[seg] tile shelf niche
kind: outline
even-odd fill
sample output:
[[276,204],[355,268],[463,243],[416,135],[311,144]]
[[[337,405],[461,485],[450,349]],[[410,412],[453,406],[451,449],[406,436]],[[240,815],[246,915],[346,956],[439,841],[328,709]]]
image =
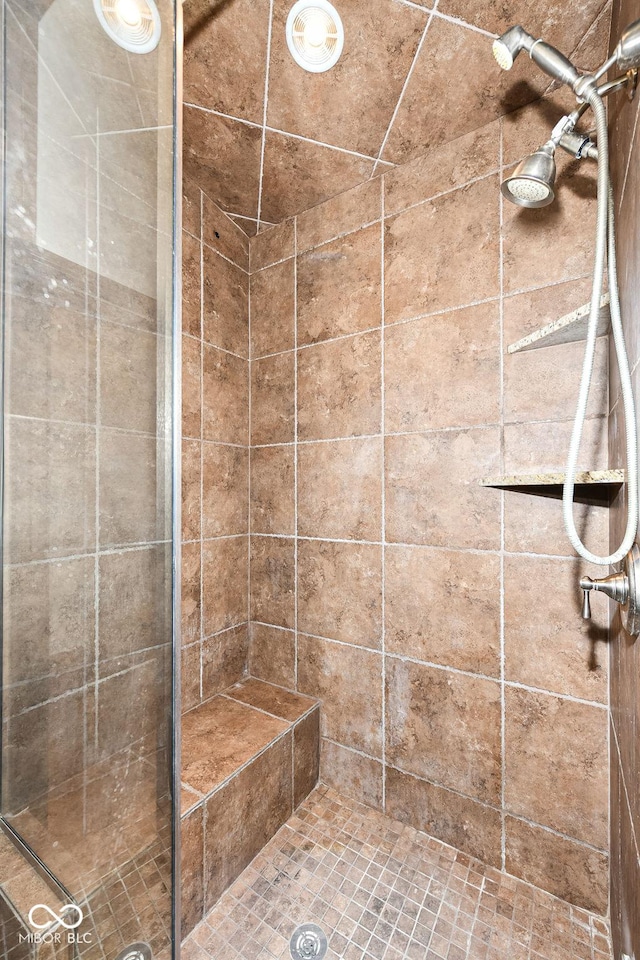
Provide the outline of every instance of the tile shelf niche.
[[[574,342],[586,339],[588,322],[590,310],[590,302],[535,331],[514,343],[509,345],[507,349],[508,354],[513,354],[539,348]],[[610,322],[610,303],[609,294],[605,293],[601,299],[598,329],[598,337],[605,335],[609,332]]]
[[[620,469],[581,472],[576,474],[575,493],[575,500],[582,503],[606,506],[611,504],[625,480],[625,471]],[[557,499],[561,499],[565,476],[563,472],[522,475],[507,475],[483,478],[479,482],[483,486],[515,491]]]

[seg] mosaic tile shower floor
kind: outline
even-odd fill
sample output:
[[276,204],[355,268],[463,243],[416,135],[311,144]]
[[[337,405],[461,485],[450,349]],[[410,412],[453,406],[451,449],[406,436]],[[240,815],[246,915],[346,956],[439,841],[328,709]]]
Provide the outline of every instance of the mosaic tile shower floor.
[[309,921],[322,927],[329,940],[328,960],[528,960],[611,960],[608,925],[601,919],[465,855],[442,843],[320,785],[267,845],[185,941],[182,960],[276,960],[289,957],[288,940],[297,925]]

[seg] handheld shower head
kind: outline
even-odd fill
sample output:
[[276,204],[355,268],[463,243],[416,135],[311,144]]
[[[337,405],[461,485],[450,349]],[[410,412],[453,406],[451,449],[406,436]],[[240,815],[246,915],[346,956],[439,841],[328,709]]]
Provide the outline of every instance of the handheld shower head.
[[550,204],[554,199],[554,185],[556,173],[555,156],[555,143],[550,140],[541,147],[534,153],[519,163],[508,178],[501,184],[501,191],[504,197],[517,205],[528,208],[539,208]]
[[632,69],[640,67],[640,19],[628,26],[623,32],[615,51],[618,67],[625,72]]
[[541,39],[535,39],[520,26],[513,26],[500,37],[494,40],[492,48],[494,57],[501,68],[505,70],[510,70],[515,59],[522,50],[526,50],[533,61],[546,73],[553,78],[574,88],[581,76],[571,61],[555,48]]

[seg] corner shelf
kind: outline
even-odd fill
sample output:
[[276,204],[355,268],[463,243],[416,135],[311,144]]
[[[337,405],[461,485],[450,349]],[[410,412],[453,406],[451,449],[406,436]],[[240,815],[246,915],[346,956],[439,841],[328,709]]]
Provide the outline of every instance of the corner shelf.
[[[620,469],[615,470],[589,471],[576,474],[574,499],[578,502],[594,505],[607,506],[611,504],[625,480],[625,471]],[[547,474],[511,475],[483,478],[478,482],[483,486],[531,494],[561,500],[565,477],[565,473],[545,473]]]
[[[550,323],[507,347],[508,355],[540,348],[574,342],[586,339],[590,307],[588,303]],[[607,292],[601,299],[598,329],[598,337],[608,333],[610,322],[610,299]]]

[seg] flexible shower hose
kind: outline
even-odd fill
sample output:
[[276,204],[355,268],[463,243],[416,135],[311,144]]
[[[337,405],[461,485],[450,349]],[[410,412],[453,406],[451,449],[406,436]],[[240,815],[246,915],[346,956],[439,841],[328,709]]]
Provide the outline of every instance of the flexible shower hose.
[[[638,522],[638,457],[636,416],[629,365],[620,312],[615,243],[615,210],[609,171],[607,119],[604,102],[595,89],[587,97],[596,121],[598,157],[597,212],[595,259],[588,331],[576,414],[570,443],[563,494],[563,516],[566,532],[573,547],[582,558],[596,565],[608,565],[620,562],[635,542]],[[616,551],[607,556],[595,555],[584,546],[576,529],[573,514],[574,487],[580,446],[586,414],[595,356],[597,333],[604,274],[605,256],[607,261],[612,332],[619,371],[626,430],[627,488],[628,498],[626,531],[622,542]]]

